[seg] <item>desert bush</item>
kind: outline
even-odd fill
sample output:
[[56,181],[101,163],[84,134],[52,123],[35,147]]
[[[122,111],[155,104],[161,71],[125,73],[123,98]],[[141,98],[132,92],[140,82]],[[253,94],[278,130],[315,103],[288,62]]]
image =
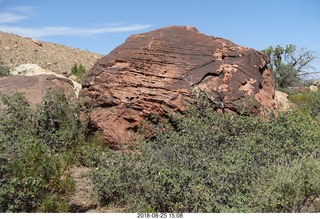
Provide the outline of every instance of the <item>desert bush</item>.
[[320,208],[317,204],[320,192],[320,183],[319,179],[320,171],[320,160],[313,157],[307,156],[308,157],[303,157],[293,160],[290,164],[281,163],[268,167],[262,171],[261,178],[257,182],[254,188],[258,194],[255,197],[254,204],[257,212],[299,212],[312,211],[319,212]]
[[10,72],[9,68],[3,64],[3,63],[0,59],[0,77],[2,77],[9,76]]
[[[69,195],[73,190],[74,184],[71,178],[68,176],[65,168],[66,164],[64,160],[67,156],[57,155],[53,156],[48,152],[48,148],[40,142],[35,139],[20,140],[20,145],[23,151],[15,159],[9,160],[5,166],[6,172],[2,177],[0,193],[0,212],[30,212],[39,211],[49,196],[55,195],[58,197],[54,200],[58,206],[60,202],[66,202],[68,193]],[[54,212],[61,211],[61,209],[50,209],[50,211]],[[49,209],[42,208],[43,212],[49,211]],[[64,210],[68,210],[68,206],[65,206]]]
[[76,152],[79,145],[83,144],[84,138],[83,131],[83,127],[79,120],[79,114],[80,106],[67,100],[62,91],[48,91],[45,96],[41,104],[34,108],[29,108],[29,103],[21,93],[16,93],[11,96],[2,96],[2,107],[0,110],[0,173],[1,177],[0,184],[0,212],[55,212],[68,211],[68,197],[73,191],[74,183],[70,175],[70,169],[77,160]]
[[71,69],[71,75],[77,76],[76,77],[78,82],[82,81],[81,80],[81,79],[86,72],[86,70],[82,64],[79,64],[79,65],[76,63],[75,62]]
[[[277,188],[270,195],[266,192],[273,187],[268,181],[271,176],[276,176],[274,180],[281,180],[281,173],[271,167],[281,165],[282,170],[295,170],[297,162],[304,158],[309,166],[307,157],[313,155],[316,159],[311,161],[315,166],[308,174],[307,180],[312,196],[308,196],[308,203],[312,202],[312,197],[319,197],[320,194],[315,176],[311,177],[312,173],[317,173],[317,164],[320,153],[318,142],[320,135],[319,128],[312,118],[297,111],[279,114],[277,118],[271,118],[249,117],[227,113],[221,114],[212,112],[210,104],[202,102],[189,109],[185,115],[173,114],[168,117],[170,126],[164,126],[163,123],[154,128],[159,131],[151,139],[147,140],[135,151],[118,154],[112,151],[101,160],[91,175],[101,201],[104,205],[115,205],[126,206],[126,211],[133,212],[153,211],[158,212],[284,212],[291,211],[292,207],[291,203],[283,202],[282,208],[270,208],[264,203],[259,202],[255,205],[253,200],[259,200],[260,194],[267,194],[270,201],[278,192]],[[300,193],[290,193],[290,191],[280,190],[284,195],[296,200],[301,200]],[[295,186],[302,191],[304,177],[296,177]],[[301,209],[305,209],[306,202],[300,202]],[[303,168],[299,168],[295,173],[300,174]]]
[[290,100],[297,105],[297,110],[302,112],[303,113],[312,117],[320,124],[320,91],[315,92],[305,91],[306,92],[297,93],[293,95],[290,96]]
[[77,142],[83,139],[84,126],[80,121],[80,113],[82,105],[71,100],[67,98],[61,90],[50,90],[45,93],[42,103],[37,106],[36,112],[33,117],[33,120],[35,135],[42,139],[44,143],[50,147],[55,152],[63,150],[65,151],[72,148]]

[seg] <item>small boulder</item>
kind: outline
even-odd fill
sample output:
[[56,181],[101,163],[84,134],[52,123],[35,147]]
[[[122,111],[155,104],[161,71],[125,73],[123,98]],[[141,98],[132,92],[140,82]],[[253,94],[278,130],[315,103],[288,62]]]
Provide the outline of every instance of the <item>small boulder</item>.
[[312,92],[317,92],[318,90],[318,88],[320,84],[320,80],[315,80],[312,85],[309,86],[309,90]]
[[12,76],[0,78],[0,94],[11,95],[16,92],[20,92],[24,93],[31,106],[33,107],[37,104],[41,103],[42,100],[45,93],[48,89],[62,89],[66,96],[76,99],[73,85],[71,81],[54,75],[37,75],[35,76]]
[[275,96],[274,98],[277,103],[279,111],[283,111],[282,112],[290,110],[294,105],[289,99],[289,95],[287,93],[276,90],[275,92]]
[[21,75],[28,76],[47,75],[52,75],[68,80],[73,84],[75,94],[78,98],[82,85],[77,82],[71,79],[69,79],[64,75],[59,74],[51,71],[49,70],[44,69],[39,66],[35,64],[22,64],[14,68],[10,71],[10,75],[14,76]]

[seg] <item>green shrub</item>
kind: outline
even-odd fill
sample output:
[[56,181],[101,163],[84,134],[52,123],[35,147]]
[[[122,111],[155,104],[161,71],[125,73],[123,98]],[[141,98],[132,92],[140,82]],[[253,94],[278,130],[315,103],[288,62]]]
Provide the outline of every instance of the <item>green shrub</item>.
[[77,77],[77,81],[80,82],[81,80],[81,79],[86,72],[86,70],[82,64],[79,64],[79,65],[76,63],[75,62],[71,69],[71,75],[73,75]]
[[4,65],[2,61],[0,61],[0,77],[2,77],[9,76],[10,72],[9,68],[8,67]]
[[81,107],[66,98],[62,91],[48,91],[45,96],[41,104],[34,108],[30,108],[28,102],[21,93],[17,93],[11,96],[2,96],[2,107],[0,111],[0,212],[63,212],[68,211],[68,198],[74,189],[74,183],[70,175],[70,169],[77,161],[77,156],[75,153],[84,142],[84,129],[79,120],[79,112]]
[[[279,164],[268,167],[262,171],[261,177],[258,181],[254,189],[258,191],[253,204],[256,205],[257,211],[264,212],[298,212],[309,211],[316,201],[320,193],[320,183],[319,179],[320,173],[320,160],[310,157],[303,157],[295,160],[288,164]],[[320,211],[319,206],[317,206],[312,210],[318,212]]]
[[109,148],[105,146],[105,144],[98,139],[94,137],[91,137],[78,146],[76,150],[72,150],[75,152],[74,154],[79,165],[90,167],[96,167],[98,166],[100,162],[104,162],[104,161],[106,154],[108,154],[110,149]]
[[48,90],[43,99],[42,104],[37,106],[36,112],[33,117],[34,134],[43,140],[44,143],[49,146],[55,152],[63,150],[65,151],[72,148],[77,142],[83,140],[84,127],[80,120],[80,116],[81,104],[75,103],[74,100],[71,100],[65,97],[63,91],[59,90]]
[[297,93],[291,96],[290,95],[290,100],[294,103],[296,104],[298,110],[304,113],[304,114],[312,116],[319,124],[320,122],[320,91],[314,92],[304,91],[306,92]]
[[[318,144],[320,135],[319,128],[312,118],[299,112],[290,112],[281,114],[276,118],[267,118],[239,116],[227,113],[221,114],[212,112],[208,103],[200,103],[188,110],[185,115],[173,114],[168,119],[173,126],[169,127],[162,124],[154,128],[158,131],[153,137],[142,144],[137,150],[120,154],[112,152],[104,155],[91,176],[102,203],[106,205],[115,205],[126,206],[126,211],[133,212],[153,211],[158,212],[258,212],[262,211],[273,212],[287,212],[291,208],[290,203],[286,203],[280,208],[269,208],[260,202],[254,205],[253,200],[258,200],[259,195],[271,187],[268,181],[272,174],[267,171],[271,166],[284,165],[282,170],[295,168],[296,162],[311,155],[319,159],[320,151]],[[307,180],[312,191],[312,197],[319,197],[320,193],[316,179],[308,176]],[[302,177],[296,179],[296,185],[302,191]],[[300,193],[292,193],[290,197],[300,201]],[[273,175],[280,176],[275,169],[270,169]],[[313,172],[317,173],[317,166],[315,166]],[[308,198],[308,203],[312,202],[312,198]],[[301,209],[306,209],[303,202]]]
[[[42,206],[44,201],[49,195],[57,195],[56,203],[67,201],[67,195],[73,191],[74,184],[71,178],[67,175],[65,167],[65,156],[58,155],[54,156],[47,152],[47,147],[40,142],[34,139],[25,139],[25,141],[20,140],[20,146],[23,147],[23,152],[13,160],[10,160],[5,167],[6,171],[1,182],[0,197],[0,212],[29,212],[38,211],[40,206]],[[58,211],[58,209],[50,209],[54,212]]]

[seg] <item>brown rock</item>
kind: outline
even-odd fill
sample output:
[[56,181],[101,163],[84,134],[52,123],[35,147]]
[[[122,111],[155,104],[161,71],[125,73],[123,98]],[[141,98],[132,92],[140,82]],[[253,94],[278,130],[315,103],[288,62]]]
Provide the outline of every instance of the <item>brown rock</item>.
[[73,85],[71,81],[63,78],[51,75],[38,75],[36,76],[13,76],[0,78],[0,94],[11,95],[16,92],[23,92],[25,95],[31,106],[35,106],[37,104],[41,103],[43,97],[47,89],[63,89],[64,93],[68,96],[75,97]]
[[255,50],[237,45],[227,40],[201,34],[195,28],[182,26],[172,26],[137,35],[132,35],[121,45],[115,49],[109,54],[98,60],[85,76],[82,83],[83,89],[80,94],[85,100],[87,104],[95,107],[90,116],[93,125],[103,131],[107,143],[114,144],[125,144],[132,134],[129,130],[135,130],[142,120],[151,113],[166,114],[165,108],[170,108],[175,111],[183,111],[190,100],[190,95],[193,89],[205,91],[210,99],[217,103],[223,102],[225,110],[238,111],[235,102],[246,96],[252,96],[257,100],[255,113],[259,113],[262,106],[272,110],[277,110],[277,106],[274,100],[274,83],[270,72],[266,66],[267,62],[265,57]]

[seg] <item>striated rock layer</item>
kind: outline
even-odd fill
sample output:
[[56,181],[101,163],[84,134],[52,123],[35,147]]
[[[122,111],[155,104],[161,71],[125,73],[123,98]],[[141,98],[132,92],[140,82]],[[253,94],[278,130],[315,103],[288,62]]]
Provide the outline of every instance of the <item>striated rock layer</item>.
[[167,108],[182,112],[191,100],[191,90],[203,91],[210,100],[226,110],[237,112],[238,111],[236,102],[247,96],[252,96],[256,101],[253,113],[259,113],[262,107],[273,110],[277,110],[277,105],[274,99],[275,89],[271,74],[266,65],[267,61],[266,57],[254,50],[246,47],[239,46],[227,40],[201,34],[194,27],[180,26],[172,26],[145,33],[131,36],[124,43],[96,62],[83,79],[81,95],[87,104],[95,107],[90,115],[91,125],[103,132],[107,143],[114,145],[125,144],[131,136],[130,130],[134,130],[140,125],[144,118],[152,113],[165,114]]

